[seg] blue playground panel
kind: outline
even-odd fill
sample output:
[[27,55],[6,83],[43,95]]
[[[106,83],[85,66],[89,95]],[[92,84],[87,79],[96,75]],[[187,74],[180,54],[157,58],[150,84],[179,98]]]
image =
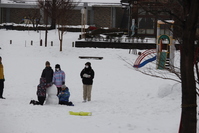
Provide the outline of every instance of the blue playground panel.
[[151,58],[146,60],[138,65],[135,65],[133,66],[139,68],[142,67],[148,63],[153,61],[156,60],[156,56],[155,56]]

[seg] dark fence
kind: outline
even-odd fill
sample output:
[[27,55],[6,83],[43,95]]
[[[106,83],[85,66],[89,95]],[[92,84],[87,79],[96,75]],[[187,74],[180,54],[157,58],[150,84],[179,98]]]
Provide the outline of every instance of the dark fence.
[[[87,47],[96,48],[111,48],[126,49],[141,49],[139,50],[146,49],[154,49],[156,48],[156,44],[154,43],[121,43],[115,42],[117,43],[113,42],[94,42],[90,41],[92,42],[86,41],[76,41],[75,43],[75,47],[79,47],[83,48]],[[179,45],[177,44],[176,46],[175,44],[176,50],[179,50]],[[163,46],[163,49],[167,47]]]

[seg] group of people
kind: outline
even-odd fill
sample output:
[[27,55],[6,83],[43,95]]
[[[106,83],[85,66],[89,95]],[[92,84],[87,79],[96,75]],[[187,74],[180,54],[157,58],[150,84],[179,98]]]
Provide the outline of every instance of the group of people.
[[[37,93],[38,101],[34,100],[32,100],[31,99],[30,104],[39,105],[43,105],[46,99],[46,91],[50,85],[51,87],[54,83],[57,88],[57,94],[56,94],[59,99],[59,104],[64,105],[74,106],[74,104],[73,103],[69,101],[70,94],[69,89],[65,84],[65,72],[62,70],[61,69],[60,65],[58,64],[55,65],[55,73],[53,70],[50,65],[50,62],[46,60],[45,67],[46,65],[45,69],[43,69],[41,76],[39,85],[37,87]],[[91,95],[92,87],[94,76],[94,71],[91,66],[91,64],[90,62],[86,62],[84,67],[80,74],[81,79],[82,77],[83,89],[83,102],[91,101]],[[5,97],[3,97],[4,85],[5,78],[4,77],[4,70],[2,62],[2,58],[0,55],[0,99],[5,99]]]
[[[45,69],[42,72],[39,85],[37,87],[37,93],[38,101],[34,100],[32,100],[31,99],[30,104],[37,105],[43,105],[46,99],[46,90],[51,86],[54,84],[57,88],[57,94],[56,94],[59,99],[59,104],[63,105],[74,106],[74,104],[70,101],[69,100],[70,94],[69,89],[65,84],[65,72],[62,70],[61,69],[60,65],[58,64],[55,65],[55,73],[53,70],[50,65],[50,61],[46,61],[45,65],[46,65]],[[94,76],[94,71],[91,66],[91,64],[90,62],[86,62],[85,65],[84,69],[81,71],[80,76],[82,78],[83,88],[83,102],[90,101],[91,101],[91,93]]]

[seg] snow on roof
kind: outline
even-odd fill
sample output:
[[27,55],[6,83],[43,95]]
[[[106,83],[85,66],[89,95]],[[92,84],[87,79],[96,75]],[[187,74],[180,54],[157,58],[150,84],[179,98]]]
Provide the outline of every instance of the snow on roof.
[[[96,3],[120,3],[120,0],[113,0],[109,1],[105,0],[81,0],[80,2]],[[33,3],[38,1],[36,0],[0,0],[2,4],[3,3],[32,3],[33,1]],[[73,0],[76,1],[78,0]]]

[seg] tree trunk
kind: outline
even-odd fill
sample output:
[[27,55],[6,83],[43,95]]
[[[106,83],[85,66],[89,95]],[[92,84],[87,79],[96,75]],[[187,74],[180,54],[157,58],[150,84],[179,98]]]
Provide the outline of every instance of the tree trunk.
[[56,27],[56,19],[52,18],[51,21],[51,29],[55,29]]
[[[185,39],[183,39],[183,43],[181,49],[181,69],[182,87],[182,109],[181,128],[181,132],[179,133],[196,133],[196,125],[197,121],[196,116],[196,106],[197,108],[196,101],[196,88],[194,74],[194,54],[193,43],[189,37]],[[192,34],[191,33],[187,31],[186,35],[189,36],[188,34]]]
[[[63,39],[63,35],[64,31],[63,31],[63,27],[61,27],[62,30],[58,30],[59,39],[60,43],[60,51],[62,51],[62,47]],[[57,27],[60,28],[59,26]]]
[[62,51],[62,39],[60,39],[60,51]]
[[56,29],[56,18],[57,20],[56,16],[57,12],[56,13],[57,9],[56,4],[56,0],[53,0],[52,3],[52,9],[54,9],[50,11],[52,12],[51,16],[52,14],[51,19],[51,29]]
[[48,34],[47,36],[48,32],[47,27],[46,25],[45,34],[45,47],[47,47],[47,38]]
[[199,1],[197,0],[192,0],[192,1],[189,8],[188,5],[185,10],[189,12],[189,14],[186,19],[184,23],[182,40],[181,51],[181,63],[180,61],[181,69],[182,89],[182,109],[181,120],[180,133],[196,133],[197,127],[197,106],[196,99],[197,101],[196,94],[196,87],[194,73],[194,42],[196,34],[196,26],[197,22],[199,5]]
[[48,17],[46,12],[45,21],[46,25],[45,30],[45,47],[47,47],[47,40],[48,28],[47,30],[48,26],[47,28],[48,22]]

